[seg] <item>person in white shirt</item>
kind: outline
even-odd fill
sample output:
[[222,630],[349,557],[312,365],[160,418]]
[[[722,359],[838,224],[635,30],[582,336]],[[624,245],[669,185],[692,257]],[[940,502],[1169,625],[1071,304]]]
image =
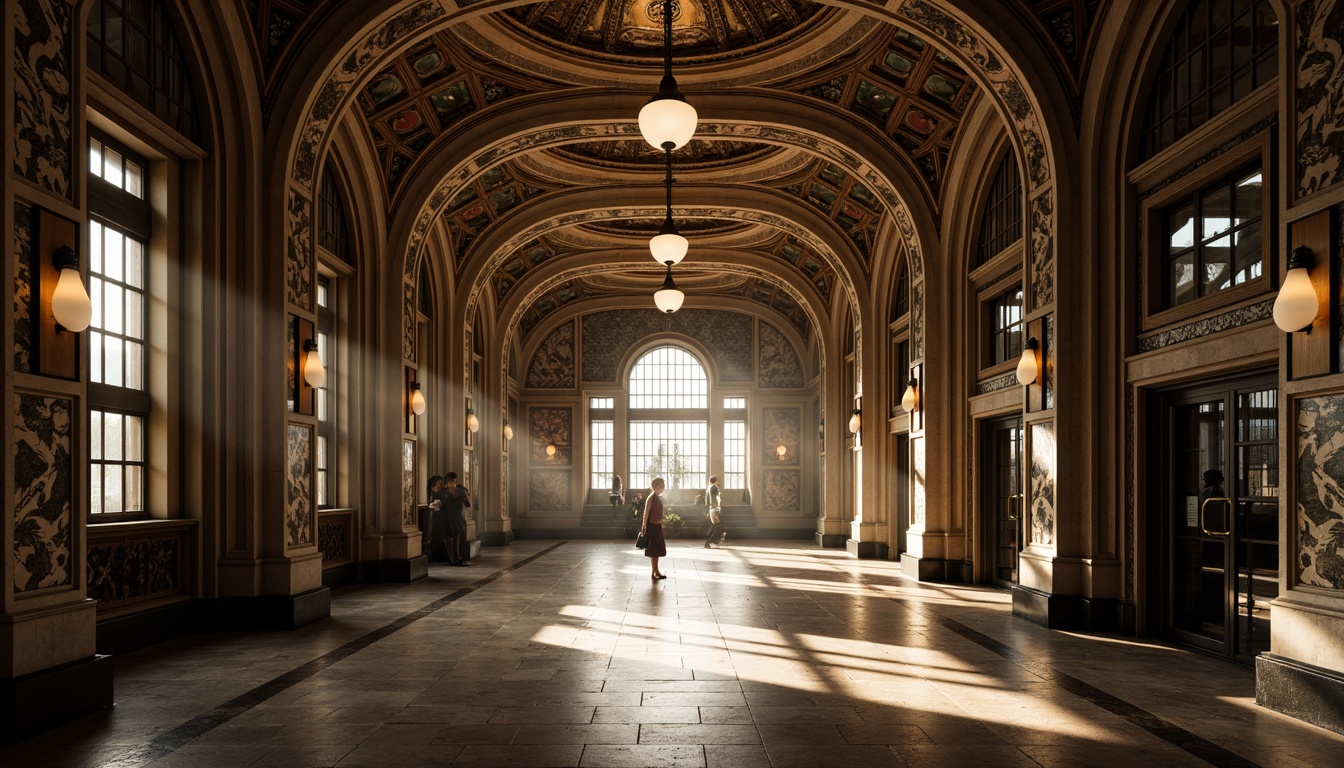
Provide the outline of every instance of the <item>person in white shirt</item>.
[[710,522],[710,527],[707,533],[704,544],[705,548],[710,548],[712,544],[721,544],[726,536],[726,532],[723,526],[721,516],[721,495],[717,483],[717,476],[711,476],[704,497]]

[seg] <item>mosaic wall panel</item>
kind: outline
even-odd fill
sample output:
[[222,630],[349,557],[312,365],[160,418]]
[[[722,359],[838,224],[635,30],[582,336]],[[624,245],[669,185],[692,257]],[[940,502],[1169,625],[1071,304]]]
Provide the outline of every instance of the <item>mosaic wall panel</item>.
[[802,365],[796,349],[782,333],[762,320],[759,324],[758,357],[758,387],[765,389],[800,388],[805,385]]
[[[762,414],[764,440],[761,449],[764,461],[768,464],[775,464],[797,466],[799,461],[801,424],[801,416],[798,408],[764,408]],[[776,448],[781,445],[785,446],[786,453],[783,459],[779,458]]]
[[70,48],[72,9],[66,0],[18,0],[5,6],[13,11],[15,22],[13,71],[15,76],[13,108],[15,129],[14,172],[54,194],[69,199],[73,172],[72,75]]
[[924,357],[925,330],[924,298],[925,286],[923,282],[915,284],[912,289],[913,297],[910,319],[911,327],[911,347],[912,363],[920,360]]
[[294,190],[290,190],[286,223],[288,234],[288,258],[286,264],[287,301],[292,305],[311,311],[312,303],[311,200]]
[[1030,540],[1031,544],[1054,545],[1056,510],[1055,505],[1056,463],[1056,448],[1053,423],[1038,423],[1031,425],[1030,451],[1031,455],[1030,474]]
[[403,282],[403,323],[402,332],[403,358],[408,361],[416,362],[416,332],[418,320],[417,289],[415,283]]
[[568,470],[534,470],[529,473],[529,509],[539,511],[570,511],[572,504],[571,482],[572,476]]
[[415,482],[416,478],[415,461],[415,452],[416,444],[414,440],[404,440],[402,455],[402,508],[403,526],[407,528],[417,527],[418,523],[418,510],[416,502],[416,493]]
[[1006,109],[1025,153],[1026,166],[1031,189],[1037,189],[1050,181],[1051,171],[1039,119],[1023,87],[1015,74],[1005,67],[1005,58],[993,50],[970,29],[938,7],[924,0],[914,0],[899,7],[898,14],[928,29],[946,45],[956,49],[978,68],[987,86],[996,92]]
[[747,315],[720,310],[688,309],[669,315],[653,309],[631,309],[595,313],[582,317],[582,377],[587,382],[616,382],[620,374],[618,367],[623,353],[645,338],[659,334],[679,334],[693,339],[708,350],[718,371],[720,382],[750,382],[754,380],[752,345],[752,319]]
[[529,365],[526,380],[526,386],[532,388],[572,389],[576,386],[575,337],[574,324],[571,320],[555,328],[543,341],[537,349]]
[[1054,243],[1055,221],[1053,197],[1049,191],[1030,200],[1031,239],[1032,255],[1030,281],[1031,308],[1033,312],[1051,304],[1054,300]]
[[1295,516],[1297,568],[1297,579],[1300,584],[1344,590],[1344,395],[1337,394],[1298,401],[1297,408],[1296,512]]
[[1302,197],[1331,187],[1344,180],[1344,46],[1344,0],[1306,0],[1297,6],[1296,79],[1298,196]]
[[305,425],[289,424],[287,430],[286,519],[286,546],[291,549],[310,545],[314,542],[313,527],[312,465],[312,428]]
[[768,511],[783,512],[801,512],[800,472],[796,470],[765,470],[765,491],[763,508]]
[[15,396],[14,519],[13,584],[15,593],[69,585],[72,581],[73,482],[72,447],[73,442],[72,403],[70,399],[21,394]]
[[1044,352],[1041,359],[1043,372],[1042,380],[1043,408],[1047,410],[1054,408],[1056,387],[1055,386],[1055,326],[1052,314],[1043,318],[1044,334],[1043,346]]
[[13,314],[14,318],[14,370],[29,373],[33,368],[34,339],[32,315],[33,240],[32,217],[33,209],[21,202],[15,201],[15,232],[13,258],[14,282]]
[[1015,372],[992,379],[977,381],[976,394],[981,395],[992,393],[1016,386],[1019,386]]
[[[531,444],[531,462],[536,465],[570,466],[571,462],[572,430],[572,411],[569,407],[549,408],[532,407],[529,413]],[[556,445],[557,451],[555,457],[548,457],[545,450],[546,445]]]
[[1273,298],[1263,302],[1247,306],[1219,315],[1203,319],[1193,323],[1164,331],[1149,337],[1141,338],[1138,343],[1138,352],[1148,352],[1222,332],[1267,319],[1272,318]]
[[342,515],[337,517],[325,518],[320,519],[318,525],[318,544],[324,565],[349,561],[351,557],[348,545],[351,521],[348,516]]
[[87,589],[89,598],[96,600],[101,610],[119,604],[145,601],[186,592],[181,577],[182,560],[185,556],[181,535],[169,537],[90,543],[87,555]]

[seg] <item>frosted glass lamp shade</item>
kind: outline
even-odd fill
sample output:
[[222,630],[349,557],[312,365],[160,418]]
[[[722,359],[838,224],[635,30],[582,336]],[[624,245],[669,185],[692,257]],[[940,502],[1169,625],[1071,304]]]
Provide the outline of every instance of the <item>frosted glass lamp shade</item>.
[[68,263],[59,267],[60,273],[51,301],[51,310],[57,324],[66,330],[74,332],[80,332],[86,329],[91,322],[92,310],[90,298],[85,288],[77,263],[73,266]]
[[320,388],[324,385],[326,374],[318,350],[317,342],[309,338],[305,343],[305,359],[303,367],[303,374],[305,382],[314,389]]
[[664,230],[650,240],[650,250],[654,258],[658,263],[673,266],[681,262],[687,253],[689,244],[687,239],[674,230],[669,232]]
[[1273,317],[1276,324],[1283,332],[1290,333],[1298,332],[1308,328],[1313,324],[1319,312],[1320,305],[1316,289],[1311,280],[1310,275],[1313,259],[1311,250],[1302,246],[1294,250],[1289,261],[1287,275],[1275,301],[1273,309]]
[[697,127],[698,115],[694,107],[687,103],[677,89],[675,80],[669,75],[664,77],[658,93],[640,111],[638,119],[641,134],[654,149],[663,150],[670,144],[673,150],[679,149],[690,141]]
[[777,446],[776,451],[778,458],[782,460],[786,456],[787,452],[787,446],[780,444],[782,445]]
[[410,404],[412,412],[416,415],[423,415],[426,409],[427,404],[420,385],[417,381],[411,384],[411,391]]
[[1022,355],[1016,369],[1016,376],[1020,384],[1024,386],[1031,385],[1037,381],[1039,374],[1039,364],[1037,355],[1038,341],[1034,338],[1029,338],[1025,344]]
[[918,391],[917,382],[912,379],[909,383],[903,395],[901,402],[902,409],[909,413],[915,411],[918,406]]
[[682,306],[684,299],[684,293],[676,288],[672,278],[671,267],[668,265],[666,276],[662,287],[654,296],[656,305],[659,310],[669,314],[678,311]]
[[861,415],[859,410],[855,408],[848,422],[849,431],[855,434],[859,433],[861,426]]
[[548,444],[545,449],[546,454],[548,458],[553,458],[557,452],[557,447],[553,444]]
[[467,409],[466,424],[468,430],[474,433],[479,431],[480,427],[480,423],[478,418],[474,413],[474,409]]
[[512,427],[506,421],[503,426],[503,436],[504,440],[509,441],[513,439],[514,435],[514,431]]

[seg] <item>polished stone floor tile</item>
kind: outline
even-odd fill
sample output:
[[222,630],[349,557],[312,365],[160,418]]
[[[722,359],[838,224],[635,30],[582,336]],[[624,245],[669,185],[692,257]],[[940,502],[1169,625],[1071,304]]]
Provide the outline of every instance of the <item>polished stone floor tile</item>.
[[224,633],[186,637],[116,659],[116,707],[0,750],[2,768],[400,766],[783,768],[787,766],[1035,766],[1039,768],[1239,765],[1296,768],[1344,765],[1344,738],[1255,706],[1253,670],[1152,639],[1051,631],[1012,617],[1008,594],[981,587],[912,583],[891,563],[852,560],[840,552],[791,543],[740,544],[710,551],[674,543],[664,564],[671,578],[651,583],[646,559],[624,544],[607,542],[518,542],[507,548],[488,548],[472,569],[433,567],[429,578],[409,585],[363,585],[335,593],[332,619],[292,632]]

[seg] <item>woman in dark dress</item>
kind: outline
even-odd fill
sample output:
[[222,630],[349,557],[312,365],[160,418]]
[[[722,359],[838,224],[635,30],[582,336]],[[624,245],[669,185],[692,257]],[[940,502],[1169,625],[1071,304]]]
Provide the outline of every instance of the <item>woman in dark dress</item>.
[[651,559],[651,579],[666,579],[665,575],[660,572],[658,566],[659,558],[667,555],[666,544],[662,524],[664,516],[664,506],[660,495],[665,487],[663,478],[655,478],[651,484],[651,494],[646,502],[644,520],[641,533],[647,536],[647,544],[644,554]]

